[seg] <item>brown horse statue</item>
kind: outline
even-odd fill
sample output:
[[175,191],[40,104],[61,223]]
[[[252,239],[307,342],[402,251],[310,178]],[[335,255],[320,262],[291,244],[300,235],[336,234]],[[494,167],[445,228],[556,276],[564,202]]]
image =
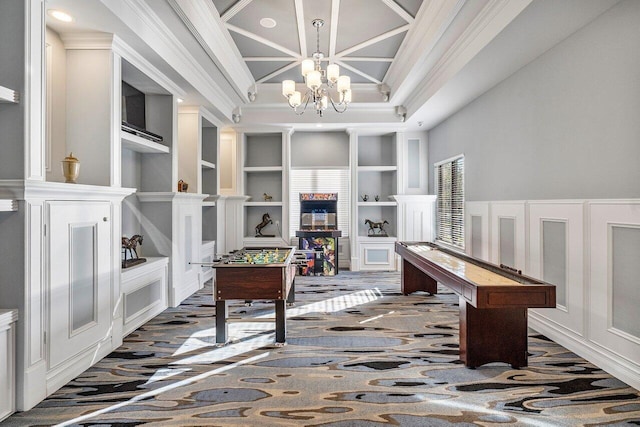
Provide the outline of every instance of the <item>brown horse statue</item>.
[[381,222],[374,222],[368,219],[366,219],[364,223],[369,225],[368,234],[368,235],[381,236],[387,236],[387,234],[385,230],[384,229],[384,225],[389,223],[388,221],[384,220]]
[[262,234],[261,230],[269,224],[272,224],[273,222],[270,217],[269,213],[264,213],[266,214],[263,214],[261,223],[258,224],[255,228],[256,236],[262,236]]
[[[143,236],[136,234],[130,238],[122,237],[122,248],[124,249],[125,261],[129,259],[135,259],[139,258],[137,251],[137,246],[142,244],[143,240]],[[129,254],[129,258],[127,258],[127,253]],[[136,258],[133,257],[134,253]]]

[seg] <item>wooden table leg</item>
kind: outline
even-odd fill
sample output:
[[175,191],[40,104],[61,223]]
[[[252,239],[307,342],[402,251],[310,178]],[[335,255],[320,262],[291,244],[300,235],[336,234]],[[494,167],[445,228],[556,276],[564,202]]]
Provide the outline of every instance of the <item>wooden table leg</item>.
[[276,328],[276,343],[281,344],[285,344],[286,330],[286,309],[285,300],[281,299],[275,301],[275,306]]
[[504,308],[476,309],[460,296],[460,358],[467,367],[474,368],[490,362],[502,362],[507,363],[516,368],[527,366],[527,308]]
[[425,273],[406,260],[403,260],[401,279],[401,289],[403,294],[406,295],[420,290],[425,291],[431,294],[437,294],[437,281],[433,279]]
[[217,300],[215,304],[216,312],[215,318],[216,324],[216,343],[221,344],[225,343],[228,337],[227,314],[227,300]]
[[294,305],[295,301],[295,280],[296,279],[292,280],[291,286],[288,294],[286,300],[287,305],[291,306]]

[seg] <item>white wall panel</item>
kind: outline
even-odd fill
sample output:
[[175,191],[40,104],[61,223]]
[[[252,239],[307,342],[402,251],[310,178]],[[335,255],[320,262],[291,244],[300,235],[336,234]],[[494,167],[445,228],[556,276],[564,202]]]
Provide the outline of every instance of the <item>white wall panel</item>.
[[[465,202],[465,250],[468,255],[476,257],[486,261],[490,261],[490,235],[490,202]],[[479,222],[479,231],[477,228]]]
[[[492,202],[490,207],[491,225],[491,262],[497,264],[501,263],[500,256],[502,248],[504,255],[505,245],[513,246],[513,264],[508,266],[519,270],[526,271],[525,218],[525,201],[515,201],[513,202]],[[500,231],[500,221],[503,220],[503,223],[513,221],[513,232],[506,236],[501,236]]]
[[544,230],[545,224],[554,223],[563,225],[566,254],[561,255],[565,258],[559,263],[566,267],[564,282],[564,287],[559,286],[556,290],[558,307],[554,309],[537,309],[529,311],[531,316],[549,321],[572,334],[583,336],[584,332],[584,316],[585,310],[584,289],[584,201],[537,201],[528,203],[529,209],[529,275],[545,281],[545,239],[549,239]]
[[[636,282],[635,289],[619,282],[624,279],[614,275],[615,270],[620,276],[620,270],[637,268],[637,260],[632,263],[622,257],[626,256],[618,250],[622,247],[613,239],[624,235],[625,231],[633,233],[640,227],[640,201],[617,202],[595,201],[589,203],[589,221],[590,242],[589,271],[590,275],[589,288],[589,316],[588,320],[590,340],[605,349],[609,349],[631,362],[640,376],[640,338],[629,332],[635,330],[633,326],[627,328],[620,324],[614,325],[615,310],[627,310],[627,307],[619,306],[621,301],[626,299],[631,304],[638,299],[640,292]],[[614,289],[629,293],[621,299],[617,294],[617,305],[614,305]],[[626,317],[615,318],[619,322],[624,322]],[[634,322],[640,321],[640,317],[636,316]]]

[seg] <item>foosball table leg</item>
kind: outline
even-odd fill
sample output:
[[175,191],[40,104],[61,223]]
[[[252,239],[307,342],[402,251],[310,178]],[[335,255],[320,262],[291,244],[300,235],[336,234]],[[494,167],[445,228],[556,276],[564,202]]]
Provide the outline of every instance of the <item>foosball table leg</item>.
[[276,344],[285,344],[286,334],[286,313],[285,300],[275,300],[275,308],[276,338]]
[[216,344],[222,344],[226,343],[228,337],[227,314],[227,300],[217,300],[215,305],[216,311],[215,319],[216,325]]

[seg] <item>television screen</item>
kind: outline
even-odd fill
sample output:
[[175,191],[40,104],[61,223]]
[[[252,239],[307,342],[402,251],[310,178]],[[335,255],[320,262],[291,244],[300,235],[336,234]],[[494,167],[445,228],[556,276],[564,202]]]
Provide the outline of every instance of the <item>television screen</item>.
[[145,112],[145,94],[127,83],[123,81],[122,84],[122,121],[134,126],[142,130],[146,129]]

